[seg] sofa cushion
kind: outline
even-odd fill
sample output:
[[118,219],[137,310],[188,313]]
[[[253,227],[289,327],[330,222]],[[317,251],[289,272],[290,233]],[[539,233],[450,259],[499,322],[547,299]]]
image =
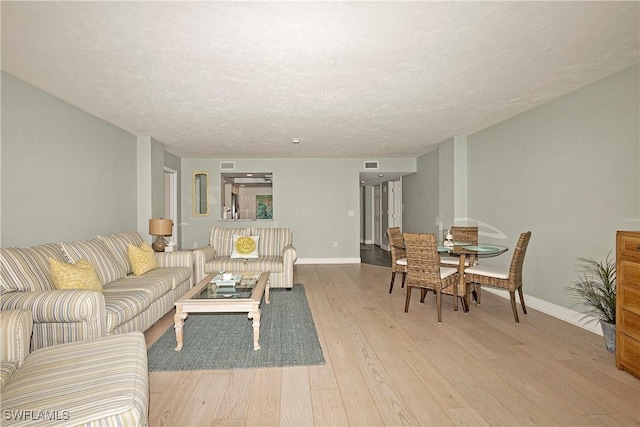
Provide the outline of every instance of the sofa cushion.
[[231,259],[230,256],[220,256],[215,258],[211,261],[205,264],[205,273],[210,273],[222,271],[234,272],[235,271],[241,271],[245,270],[244,265],[247,260],[245,259]]
[[145,341],[142,332],[129,333],[47,347],[33,352],[2,390],[2,411],[51,411],[58,419],[38,419],[28,420],[19,425],[51,426],[68,425],[100,425],[104,426],[121,425],[139,426],[148,424],[148,405],[149,393],[147,357]]
[[0,389],[2,389],[8,381],[19,368],[19,363],[14,361],[3,361],[0,365]]
[[283,266],[284,264],[282,256],[262,256],[257,259],[248,259],[244,265],[244,271],[269,271],[273,273],[278,273],[283,271]]
[[98,236],[99,239],[103,241],[118,263],[122,265],[126,272],[128,274],[132,273],[132,266],[128,256],[128,245],[131,244],[137,247],[139,247],[144,241],[138,232],[134,231],[129,231],[127,232],[117,233],[104,236]]
[[109,284],[126,276],[126,271],[122,264],[117,262],[114,256],[102,240],[97,238],[92,240],[61,243],[63,253],[69,262],[74,263],[83,258],[88,260],[94,267],[103,285]]
[[286,228],[259,228],[255,227],[251,229],[251,235],[260,237],[258,245],[258,249],[260,256],[279,256],[283,254],[283,251],[286,246],[292,244],[293,235],[290,229]]
[[55,289],[50,272],[50,264],[49,259],[52,258],[58,261],[66,261],[59,244],[45,244],[27,248],[0,248],[0,275],[1,279],[0,292],[15,291],[24,291],[28,292],[52,290]]
[[115,286],[112,290],[110,286],[106,286],[104,292],[106,319],[106,329],[107,333],[111,333],[114,329],[132,319],[144,311],[154,302],[153,293],[147,289],[141,290],[131,290],[123,291]]
[[237,235],[246,236],[250,235],[250,228],[229,228],[211,227],[210,233],[209,244],[215,248],[218,256],[230,256],[233,248],[233,234]]
[[235,259],[236,258],[254,259],[259,257],[258,245],[259,241],[259,236],[245,236],[233,235],[233,247],[232,252],[230,257]]
[[51,258],[50,263],[51,274],[53,279],[54,284],[57,289],[87,289],[102,292],[103,287],[91,263],[85,259],[81,259],[74,264],[70,264],[66,262],[61,262]]
[[158,276],[170,281],[172,290],[178,287],[186,281],[189,281],[193,274],[193,269],[190,267],[161,267],[158,269],[150,272],[144,275],[146,276],[153,277],[157,274]]
[[146,293],[153,302],[172,290],[172,280],[168,277],[156,275],[155,277],[146,274],[143,276],[130,275],[124,278],[106,285],[104,288],[110,292],[121,292],[125,293],[131,291],[137,291]]
[[155,255],[154,251],[148,243],[144,242],[138,247],[130,244],[128,246],[128,254],[132,267],[134,275],[138,276],[155,269],[159,267]]

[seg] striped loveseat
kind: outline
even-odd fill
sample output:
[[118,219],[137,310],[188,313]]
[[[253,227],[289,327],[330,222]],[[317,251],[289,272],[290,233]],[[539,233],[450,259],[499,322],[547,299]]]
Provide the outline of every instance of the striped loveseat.
[[0,351],[2,410],[2,426],[144,426],[148,424],[149,393],[145,336],[140,331],[47,347],[30,353],[29,344],[33,325],[31,311],[19,309],[0,312],[1,347]]
[[[27,248],[0,248],[0,310],[27,309],[32,312],[34,325],[31,341],[31,350],[63,343],[84,340],[133,331],[144,331],[174,307],[175,300],[184,294],[193,284],[193,257],[190,251],[155,253],[160,267],[138,276],[133,275],[127,251],[128,243],[138,247],[144,241],[137,232],[132,231],[102,236],[82,241],[46,244]],[[50,258],[60,261],[73,263],[81,259],[86,259],[92,264],[104,288],[103,292],[81,289],[59,290],[54,287],[50,272]]]
[[[257,227],[245,228],[233,228],[211,227],[209,237],[209,245],[193,251],[194,259],[195,282],[200,282],[208,273],[223,271],[233,272],[252,271],[270,271],[270,287],[292,288],[293,284],[293,265],[297,258],[297,252],[293,244],[293,232],[287,228],[261,228]],[[242,258],[232,258],[233,242],[233,235],[240,236],[259,236],[257,243],[258,258]]]

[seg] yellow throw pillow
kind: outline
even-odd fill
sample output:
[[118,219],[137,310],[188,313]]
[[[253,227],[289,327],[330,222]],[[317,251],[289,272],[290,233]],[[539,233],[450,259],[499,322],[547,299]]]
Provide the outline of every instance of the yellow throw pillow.
[[103,287],[92,264],[87,259],[81,259],[73,264],[62,262],[50,257],[50,271],[54,284],[57,289],[86,289],[103,292]]
[[145,273],[159,267],[156,258],[155,253],[151,246],[145,242],[144,242],[138,247],[128,243],[128,256],[132,266],[133,274],[137,276]]
[[233,244],[232,253],[230,258],[242,258],[246,259],[253,258],[259,258],[258,248],[259,236],[243,236],[233,234]]

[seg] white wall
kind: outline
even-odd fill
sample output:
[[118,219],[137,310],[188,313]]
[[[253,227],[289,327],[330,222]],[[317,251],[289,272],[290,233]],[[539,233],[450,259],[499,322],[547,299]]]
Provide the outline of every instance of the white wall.
[[2,246],[27,246],[51,242],[76,240],[94,237],[100,234],[136,229],[136,137],[31,85],[3,71],[1,76],[2,146],[1,173],[2,220],[0,233]]

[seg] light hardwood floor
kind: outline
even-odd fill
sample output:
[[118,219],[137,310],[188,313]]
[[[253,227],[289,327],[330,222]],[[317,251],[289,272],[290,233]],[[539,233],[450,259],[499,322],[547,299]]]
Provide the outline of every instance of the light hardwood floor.
[[[304,284],[326,361],[320,366],[214,371],[150,372],[150,426],[253,426],[284,425],[288,426],[467,425],[471,426],[558,425],[640,425],[640,380],[615,368],[614,356],[605,350],[602,337],[530,309],[519,325],[514,323],[509,301],[484,291],[481,306],[472,303],[469,314],[453,311],[451,297],[443,297],[443,323],[436,322],[435,297],[430,294],[422,306],[419,301],[419,292],[414,290],[408,315],[404,313],[405,292],[398,279],[392,295],[388,294],[390,271],[388,267],[361,264],[357,265],[301,265],[295,267],[295,282]],[[149,345],[174,323],[170,313],[145,333]]]

